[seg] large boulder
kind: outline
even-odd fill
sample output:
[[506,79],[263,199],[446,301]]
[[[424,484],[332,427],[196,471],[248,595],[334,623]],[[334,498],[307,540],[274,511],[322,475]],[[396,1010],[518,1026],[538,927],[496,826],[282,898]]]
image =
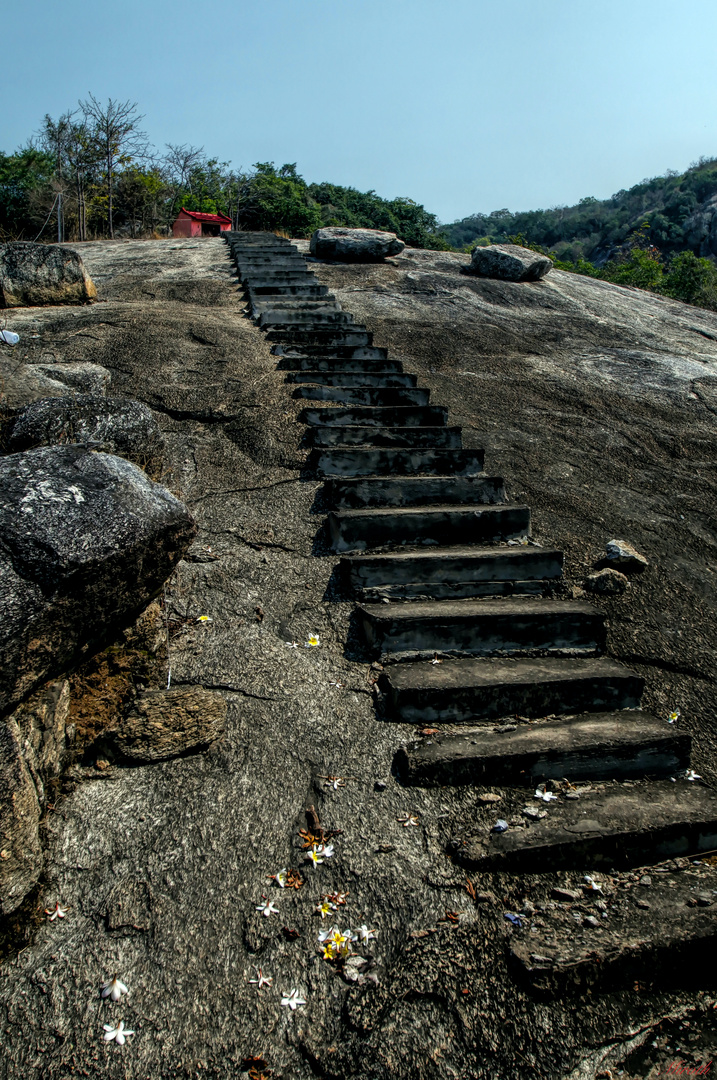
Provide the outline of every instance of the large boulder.
[[139,468],[119,457],[92,452],[81,446],[57,446],[30,450],[0,459],[0,667],[5,675],[0,683],[0,713],[11,709],[43,681],[66,671],[88,647],[96,648],[113,628],[130,623],[158,592],[194,538],[196,526],[185,506],[165,489],[148,478]]
[[313,232],[310,243],[310,251],[316,258],[345,262],[380,262],[388,256],[396,255],[404,250],[405,244],[394,233],[371,229],[355,229],[332,227],[326,227]]
[[500,244],[483,247],[477,247],[473,250],[469,272],[478,276],[517,282],[535,281],[544,277],[553,266],[552,259],[524,247],[510,244]]
[[96,298],[96,289],[77,252],[58,245],[48,245],[25,242],[15,242],[0,245],[0,301],[3,307],[15,307],[51,304],[86,303]]
[[110,398],[93,394],[78,394],[74,396],[46,398],[26,406],[17,416],[7,439],[7,448],[11,454],[39,446],[76,443],[123,457],[141,466],[151,475],[159,470],[163,458],[164,440],[151,410],[145,405],[132,399]]

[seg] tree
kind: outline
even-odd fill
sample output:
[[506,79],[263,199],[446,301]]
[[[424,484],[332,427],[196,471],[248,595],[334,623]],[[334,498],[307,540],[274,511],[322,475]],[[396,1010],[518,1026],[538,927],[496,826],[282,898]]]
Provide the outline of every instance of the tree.
[[[30,209],[30,200],[33,193],[40,192],[50,184],[54,175],[55,163],[51,154],[30,145],[10,155],[0,153],[0,233],[4,239],[21,239],[27,229],[32,227],[33,218]],[[32,231],[30,238],[35,235]]]
[[93,95],[89,93],[89,99],[79,103],[86,121],[91,127],[92,139],[103,159],[105,171],[107,198],[107,223],[110,238],[114,238],[113,201],[115,173],[120,165],[129,165],[134,159],[145,157],[147,149],[146,136],[138,129],[143,116],[137,114],[137,104],[129,101],[121,102],[109,98],[106,106],[102,106]]
[[43,126],[40,131],[39,138],[42,149],[51,154],[55,161],[56,192],[55,199],[57,206],[57,237],[58,243],[63,242],[65,235],[63,201],[65,190],[64,174],[67,166],[67,149],[72,130],[74,113],[69,111],[61,115],[56,122],[49,114],[45,114]]

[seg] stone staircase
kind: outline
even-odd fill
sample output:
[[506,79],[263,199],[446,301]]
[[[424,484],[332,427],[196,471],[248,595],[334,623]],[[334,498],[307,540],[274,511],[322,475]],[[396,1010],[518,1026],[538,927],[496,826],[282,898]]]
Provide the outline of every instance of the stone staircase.
[[[626,868],[717,850],[717,795],[707,787],[679,776],[690,764],[690,736],[640,709],[644,679],[605,655],[606,632],[603,614],[589,603],[568,599],[562,580],[562,552],[541,547],[531,539],[530,508],[509,501],[501,477],[485,473],[483,451],[463,448],[460,428],[448,425],[447,409],[429,403],[430,393],[383,350],[311,273],[310,265],[289,241],[270,234],[231,233],[227,239],[254,318],[267,335],[295,397],[306,399],[305,419],[313,443],[307,466],[325,481],[327,543],[339,555],[343,580],[356,598],[358,623],[369,654],[381,663],[379,710],[391,720],[419,726],[422,732],[397,750],[397,779],[409,786],[477,785],[499,789],[501,807],[478,811],[450,844],[451,858],[468,870],[537,872]],[[549,797],[528,812],[538,783]],[[523,970],[543,969],[517,948]],[[714,917],[691,936],[714,936]],[[685,911],[672,912],[683,941]],[[511,806],[518,816],[503,823]]]

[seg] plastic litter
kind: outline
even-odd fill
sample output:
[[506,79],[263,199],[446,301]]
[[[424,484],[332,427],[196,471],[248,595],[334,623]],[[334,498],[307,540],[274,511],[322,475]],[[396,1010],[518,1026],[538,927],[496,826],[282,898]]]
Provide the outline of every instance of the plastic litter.
[[498,819],[492,827],[491,831],[501,833],[508,830],[509,827],[508,822],[503,819]]
[[504,919],[509,922],[513,925],[517,927],[523,927],[523,922],[525,917],[520,914],[511,912],[504,912]]
[[0,340],[6,344],[13,346],[17,344],[20,339],[18,334],[7,330],[0,330]]

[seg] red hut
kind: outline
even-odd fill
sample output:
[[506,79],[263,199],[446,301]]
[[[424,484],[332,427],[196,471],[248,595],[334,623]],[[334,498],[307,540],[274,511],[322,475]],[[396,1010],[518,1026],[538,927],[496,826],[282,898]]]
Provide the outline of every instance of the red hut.
[[232,225],[231,218],[221,214],[214,214],[191,211],[182,207],[172,227],[173,236],[180,237],[218,236],[222,232],[230,230]]

